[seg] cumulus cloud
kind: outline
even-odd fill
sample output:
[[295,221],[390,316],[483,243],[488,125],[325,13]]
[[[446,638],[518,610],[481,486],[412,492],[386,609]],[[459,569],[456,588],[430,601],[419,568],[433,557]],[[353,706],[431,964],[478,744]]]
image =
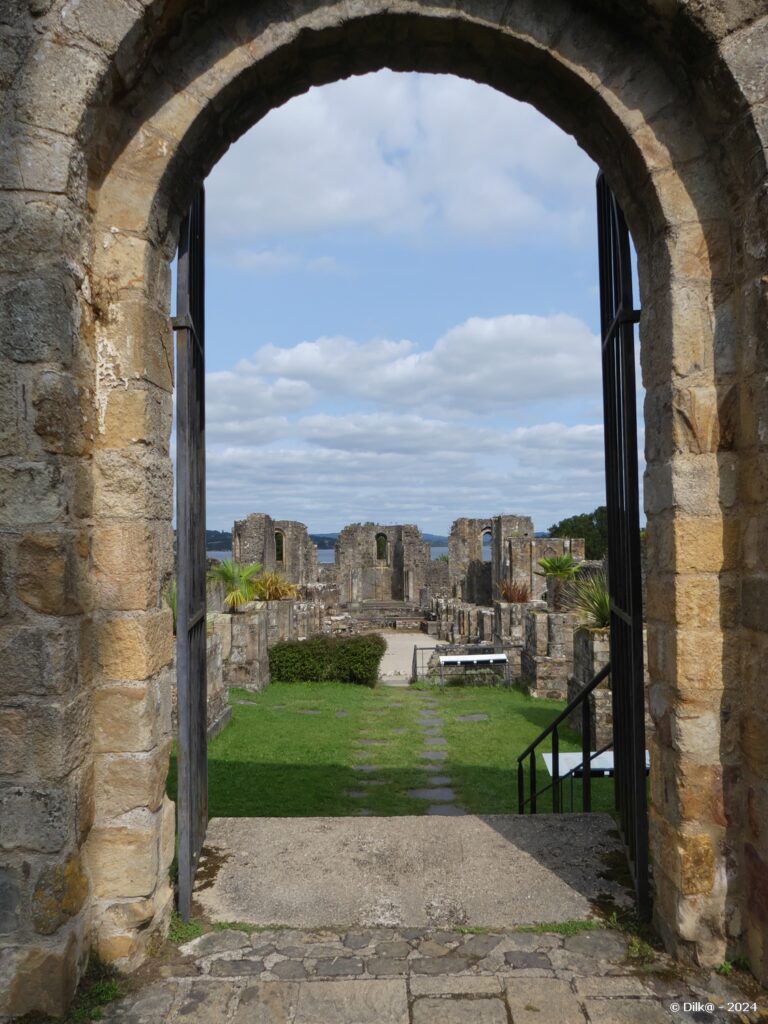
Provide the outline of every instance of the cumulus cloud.
[[600,395],[600,342],[580,319],[560,313],[552,316],[511,315],[492,318],[472,318],[446,332],[431,349],[419,351],[412,342],[381,340],[358,342],[348,338],[323,338],[291,347],[263,346],[245,366],[254,374],[275,375],[313,388],[400,407],[449,410],[452,414],[477,413],[566,397]]
[[[547,526],[568,511],[589,510],[604,501],[602,424],[577,419],[600,392],[599,343],[583,323],[569,316],[516,316],[473,318],[447,331],[430,349],[419,350],[409,341],[324,338],[287,347],[265,346],[233,370],[208,375],[208,461],[210,522],[222,525],[257,508],[310,523],[314,529],[332,529],[356,519],[412,519],[431,531],[445,531],[455,515],[509,511],[532,514],[538,526]],[[558,408],[558,418],[545,418],[545,409]],[[525,407],[529,420],[521,424],[519,414]]]
[[208,185],[209,234],[215,240],[364,226],[385,235],[445,231],[462,237],[507,240],[510,236],[575,238],[591,214],[595,167],[573,140],[531,108],[482,85],[452,77],[381,72],[311,90],[269,114],[245,136],[212,173]]

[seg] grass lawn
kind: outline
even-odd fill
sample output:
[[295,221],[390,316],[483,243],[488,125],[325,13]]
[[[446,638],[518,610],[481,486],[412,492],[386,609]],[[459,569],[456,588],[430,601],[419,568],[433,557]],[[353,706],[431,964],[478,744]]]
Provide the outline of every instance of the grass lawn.
[[[408,796],[408,790],[431,785],[421,754],[425,750],[424,727],[417,721],[430,697],[435,697],[447,758],[440,766],[440,773],[450,777],[460,805],[470,813],[517,813],[516,757],[564,707],[562,702],[535,700],[512,688],[443,688],[421,684],[407,689],[327,683],[274,683],[260,694],[234,689],[229,696],[234,708],[231,724],[209,745],[209,811],[211,816],[310,816],[358,814],[362,806],[375,815],[424,814],[430,802]],[[613,780],[593,781],[593,808],[612,809]],[[579,750],[579,737],[568,729],[561,734],[561,750]],[[175,796],[175,758],[169,775],[169,794]],[[460,721],[463,715],[486,714],[487,721]],[[550,778],[540,758],[539,787]],[[352,766],[369,762],[376,770],[363,773]],[[540,810],[551,808],[550,794],[539,799]],[[578,781],[574,788],[578,810],[580,787]],[[351,795],[365,790],[365,798]]]

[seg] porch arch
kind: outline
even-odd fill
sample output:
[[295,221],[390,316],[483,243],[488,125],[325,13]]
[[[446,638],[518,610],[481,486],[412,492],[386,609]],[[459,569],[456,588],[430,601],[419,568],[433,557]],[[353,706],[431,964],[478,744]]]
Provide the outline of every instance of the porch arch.
[[[196,189],[227,147],[269,110],[311,86],[381,68],[462,74],[530,103],[575,137],[605,172],[624,209],[637,247],[642,301],[641,353],[646,399],[649,666],[657,741],[653,751],[651,841],[658,923],[670,949],[705,963],[721,962],[729,950],[744,950],[763,979],[768,978],[765,907],[746,902],[749,886],[768,884],[768,841],[757,826],[767,815],[759,664],[768,649],[768,557],[765,553],[768,462],[761,427],[768,398],[763,279],[768,261],[757,241],[766,228],[760,187],[766,179],[754,71],[765,54],[765,24],[745,15],[734,23],[692,23],[679,11],[653,24],[646,8],[634,7],[634,35],[619,14],[607,16],[597,3],[483,0],[305,0],[301,3],[217,4],[215,12],[148,3],[140,22],[130,13],[106,42],[67,21],[38,44],[56,63],[29,60],[18,87],[17,106],[33,145],[48,145],[51,130],[66,140],[62,171],[36,186],[65,195],[74,212],[76,288],[63,256],[53,267],[52,301],[69,317],[76,351],[58,355],[90,433],[81,448],[34,428],[40,465],[65,447],[68,477],[50,481],[50,494],[70,488],[73,498],[45,523],[45,543],[19,531],[12,566],[46,566],[57,543],[76,602],[16,599],[20,615],[57,615],[75,644],[91,730],[74,780],[64,845],[74,856],[81,847],[89,894],[78,916],[46,941],[48,949],[81,964],[87,928],[104,956],[133,967],[170,912],[168,873],[173,847],[173,809],[161,795],[170,739],[163,674],[171,652],[170,616],[160,598],[171,565],[169,437],[173,385],[168,273],[179,225]],[[51,213],[47,231],[63,255],[71,244]],[[673,66],[668,51],[683,26],[688,56]],[[64,108],[48,101],[60,78],[74,96]],[[18,380],[30,379],[26,356],[10,349]],[[716,148],[712,139],[727,129],[728,145]],[[20,925],[20,949],[33,941]]]

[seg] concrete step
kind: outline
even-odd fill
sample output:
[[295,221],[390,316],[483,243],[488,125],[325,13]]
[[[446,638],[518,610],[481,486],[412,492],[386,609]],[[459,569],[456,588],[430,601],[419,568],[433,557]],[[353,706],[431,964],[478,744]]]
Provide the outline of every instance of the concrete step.
[[215,818],[210,821],[194,899],[213,921],[240,921],[262,925],[278,922],[297,928],[319,928],[333,925],[356,926],[453,927],[458,925],[491,928],[594,917],[598,899],[612,898],[618,906],[628,906],[633,898],[621,883],[604,875],[622,850],[613,819],[606,814],[535,816],[502,815],[445,817]]

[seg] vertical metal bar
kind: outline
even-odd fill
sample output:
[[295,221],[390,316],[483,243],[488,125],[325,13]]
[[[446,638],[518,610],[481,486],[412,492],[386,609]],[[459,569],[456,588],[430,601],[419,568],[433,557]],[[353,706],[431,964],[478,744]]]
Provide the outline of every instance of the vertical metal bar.
[[588,697],[582,703],[582,812],[591,812],[591,764],[590,760],[591,748],[591,717]]
[[561,809],[561,799],[559,769],[559,739],[558,728],[555,727],[552,734],[552,760],[553,788],[552,792],[553,808],[553,813],[559,813]]
[[647,916],[650,909],[648,870],[648,836],[645,764],[643,656],[635,386],[634,319],[629,234],[621,210],[601,173],[597,182],[598,220],[607,508],[609,525],[608,554],[609,587],[611,598],[611,651],[614,730],[615,797],[621,826],[632,864],[640,914]]
[[518,761],[517,779],[518,789],[518,814],[525,814],[524,774],[524,771],[522,762]]
[[530,797],[529,801],[530,809],[530,813],[534,814],[537,812],[536,797],[536,792],[537,788],[536,781],[536,756],[535,751],[532,751],[529,758],[529,783]]
[[207,685],[206,680],[205,569],[204,302],[204,197],[201,189],[182,227],[179,248],[176,332],[177,346],[177,482],[177,674],[179,790],[177,811],[178,831],[178,910],[184,920],[189,920],[194,877],[207,826]]

